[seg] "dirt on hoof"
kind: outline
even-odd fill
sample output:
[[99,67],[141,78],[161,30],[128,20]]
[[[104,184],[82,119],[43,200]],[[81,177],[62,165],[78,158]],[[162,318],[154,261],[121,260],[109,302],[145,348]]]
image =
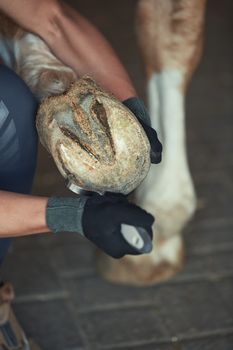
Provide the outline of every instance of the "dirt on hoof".
[[42,101],[37,116],[37,128],[40,140],[53,157],[58,168],[62,175],[76,185],[87,190],[102,193],[107,191],[128,194],[138,186],[146,176],[150,167],[150,144],[142,127],[134,115],[125,106],[112,96],[105,92],[89,77],[85,77],[71,84],[70,88],[64,94],[48,97]]

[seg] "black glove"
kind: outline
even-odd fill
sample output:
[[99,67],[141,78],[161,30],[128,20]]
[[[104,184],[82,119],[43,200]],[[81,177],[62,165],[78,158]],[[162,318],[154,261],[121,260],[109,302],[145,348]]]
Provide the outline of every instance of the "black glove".
[[121,230],[121,224],[127,224],[133,226],[144,228],[147,232],[152,240],[152,225],[154,221],[154,217],[134,204],[130,204],[125,196],[118,194],[107,194],[104,196],[95,193],[90,196],[79,196],[72,198],[63,198],[51,197],[48,202],[46,213],[46,219],[48,227],[54,232],[68,231],[73,232],[78,232],[82,234],[107,254],[115,258],[120,258],[127,254],[135,255],[142,254],[137,249],[133,247],[122,237]]
[[162,145],[159,140],[156,132],[150,125],[150,118],[147,110],[143,102],[143,101],[136,97],[132,97],[122,102],[136,117],[142,126],[147,136],[150,143],[151,148],[151,152],[150,154],[152,163],[160,163],[162,158]]

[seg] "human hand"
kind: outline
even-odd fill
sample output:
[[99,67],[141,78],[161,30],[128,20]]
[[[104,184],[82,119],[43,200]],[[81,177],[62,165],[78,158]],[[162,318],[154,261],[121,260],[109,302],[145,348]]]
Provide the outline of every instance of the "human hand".
[[150,125],[150,118],[147,110],[143,102],[143,101],[136,97],[132,97],[122,102],[136,117],[142,126],[147,136],[150,143],[151,149],[151,154],[150,152],[151,159],[151,163],[152,163],[156,164],[161,162],[162,156],[162,145],[159,140],[156,132]]
[[127,254],[138,255],[143,253],[131,245],[123,238],[120,225],[124,224],[145,229],[152,241],[152,225],[154,221],[153,216],[137,206],[128,202],[125,196],[118,194],[107,194],[102,196],[94,192],[92,196],[79,196],[72,198],[63,198],[51,197],[48,202],[47,210],[46,214],[47,224],[50,229],[55,232],[65,231],[78,232],[82,234],[99,248],[109,255],[115,258],[120,258]]

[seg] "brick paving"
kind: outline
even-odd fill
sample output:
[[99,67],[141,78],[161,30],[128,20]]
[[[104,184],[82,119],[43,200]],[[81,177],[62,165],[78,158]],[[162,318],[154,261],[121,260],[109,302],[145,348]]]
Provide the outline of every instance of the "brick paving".
[[[3,269],[3,275],[14,283],[17,296],[14,306],[16,312],[28,335],[32,336],[40,343],[44,350],[166,350],[233,350],[233,156],[233,47],[232,43],[233,25],[233,4],[231,0],[213,0],[208,3],[205,50],[202,62],[192,82],[187,99],[187,138],[190,163],[199,199],[199,208],[194,219],[185,231],[186,263],[182,271],[169,281],[151,287],[141,288],[113,285],[101,279],[95,271],[94,254],[93,247],[81,237],[66,234],[45,236],[41,235],[25,238],[16,239]],[[136,1],[128,0],[120,3],[107,0],[79,0],[77,7],[97,24],[113,44],[131,75],[140,93],[144,96],[144,80],[136,46],[133,29],[133,11]],[[47,195],[65,193],[64,184],[50,158],[44,150],[40,149],[37,174],[34,187],[34,193]]]

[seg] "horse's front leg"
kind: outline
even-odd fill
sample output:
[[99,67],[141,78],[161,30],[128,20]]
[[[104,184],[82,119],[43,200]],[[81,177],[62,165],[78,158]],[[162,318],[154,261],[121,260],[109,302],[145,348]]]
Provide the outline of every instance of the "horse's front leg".
[[159,166],[152,165],[149,175],[137,191],[136,196],[137,204],[149,211],[156,217],[154,228],[154,249],[151,254],[138,257],[126,257],[120,261],[101,259],[99,264],[102,274],[110,280],[126,283],[141,284],[148,284],[165,279],[173,275],[182,266],[183,254],[183,247],[181,233],[183,228],[195,211],[196,203],[194,188],[187,161],[185,135],[185,94],[188,82],[201,56],[203,23],[205,0],[140,0],[138,4],[137,19],[137,28],[141,52],[144,60],[146,70],[149,107],[152,125],[158,132],[163,144],[163,160]]
[[77,79],[73,70],[65,65],[52,54],[45,42],[38,37],[30,33],[25,33],[19,40],[15,40],[14,51],[15,61],[16,63],[14,67],[16,71],[25,81],[38,98],[41,99],[45,97],[60,94],[67,90],[72,82]]

